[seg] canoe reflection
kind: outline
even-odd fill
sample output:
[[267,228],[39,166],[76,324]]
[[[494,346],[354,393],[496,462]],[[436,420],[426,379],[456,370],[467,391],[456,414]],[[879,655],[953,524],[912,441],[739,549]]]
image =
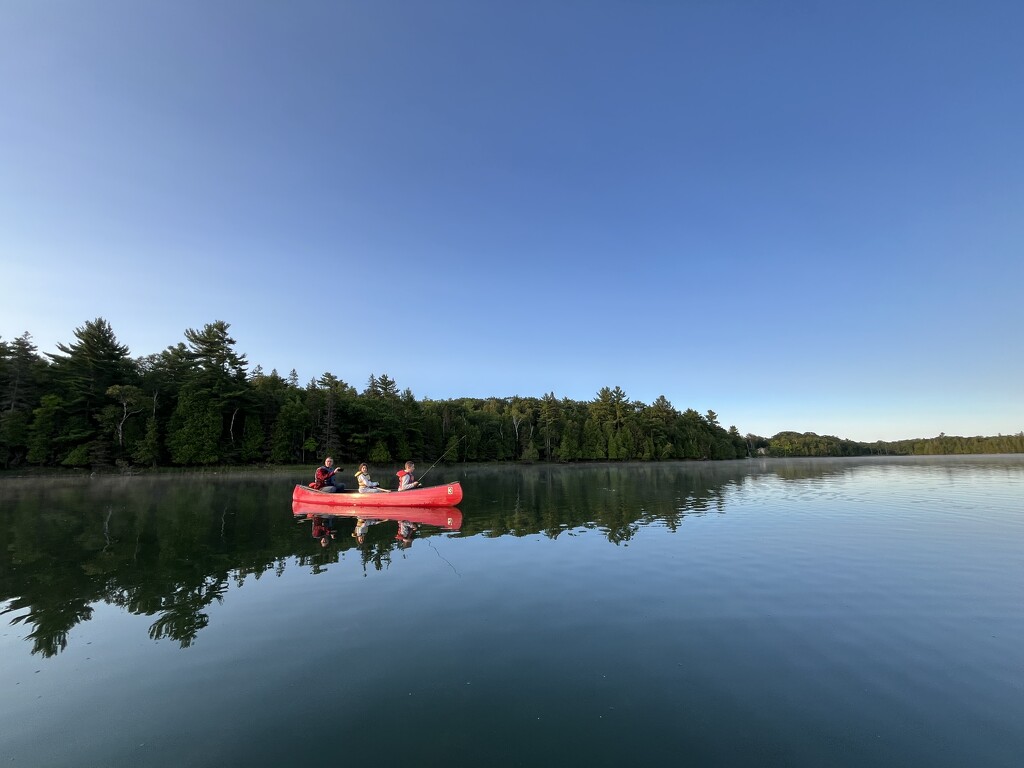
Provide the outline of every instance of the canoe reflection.
[[460,530],[462,523],[462,515],[459,509],[454,507],[410,507],[392,508],[370,507],[352,507],[333,509],[328,512],[321,506],[292,502],[292,514],[298,518],[349,519],[358,520],[407,522],[412,524],[432,526],[448,530]]

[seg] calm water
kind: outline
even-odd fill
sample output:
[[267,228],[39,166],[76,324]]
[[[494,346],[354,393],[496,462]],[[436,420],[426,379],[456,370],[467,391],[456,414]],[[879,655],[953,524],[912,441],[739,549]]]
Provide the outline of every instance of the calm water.
[[359,544],[353,518],[338,518],[324,548],[307,522],[292,518],[290,474],[76,480],[48,489],[8,478],[0,487],[0,765],[95,766],[245,766],[282,764],[579,765],[1021,766],[1024,759],[1024,457],[776,461],[631,466],[434,469],[433,481],[462,480],[465,494],[459,531],[423,524],[408,542],[397,540],[398,522],[372,524]]

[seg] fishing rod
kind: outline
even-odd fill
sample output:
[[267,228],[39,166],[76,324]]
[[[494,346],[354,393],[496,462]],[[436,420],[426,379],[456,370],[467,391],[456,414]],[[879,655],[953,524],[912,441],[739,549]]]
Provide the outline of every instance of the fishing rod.
[[462,439],[464,439],[467,435],[463,435],[440,456],[438,460],[433,463],[420,477],[418,481],[422,484],[422,479],[431,470],[452,450],[458,446]]

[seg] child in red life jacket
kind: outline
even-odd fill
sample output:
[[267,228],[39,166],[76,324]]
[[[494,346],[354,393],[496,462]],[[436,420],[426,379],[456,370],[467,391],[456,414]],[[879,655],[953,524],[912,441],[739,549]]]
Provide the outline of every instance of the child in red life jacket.
[[411,461],[407,461],[405,465],[405,469],[396,473],[399,479],[399,491],[409,490],[420,486],[420,483],[416,481],[412,472],[415,468],[415,464]]

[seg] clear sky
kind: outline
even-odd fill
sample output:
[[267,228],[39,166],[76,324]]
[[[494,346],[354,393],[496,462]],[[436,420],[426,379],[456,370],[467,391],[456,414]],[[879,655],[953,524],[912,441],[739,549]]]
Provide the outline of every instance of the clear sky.
[[362,390],[370,374],[386,373],[419,397],[556,395],[585,401],[609,385],[649,404],[662,393],[678,408],[715,409],[723,424],[767,436],[788,428],[865,440],[1019,432],[1024,425],[1024,2],[824,2],[370,1],[360,2],[3,0],[0,4],[0,338],[31,332],[41,352],[52,352],[86,321],[102,315],[137,357],[183,341],[185,329],[224,319],[250,362],[307,380],[329,371]]

